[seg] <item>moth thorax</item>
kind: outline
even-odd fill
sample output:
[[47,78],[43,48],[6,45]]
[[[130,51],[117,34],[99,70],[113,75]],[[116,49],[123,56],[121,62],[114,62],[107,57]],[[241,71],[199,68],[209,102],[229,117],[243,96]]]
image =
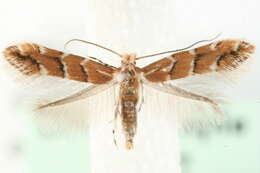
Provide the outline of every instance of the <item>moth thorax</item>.
[[123,66],[124,65],[135,65],[136,63],[135,59],[136,61],[136,54],[124,54],[122,57],[122,62],[121,60]]

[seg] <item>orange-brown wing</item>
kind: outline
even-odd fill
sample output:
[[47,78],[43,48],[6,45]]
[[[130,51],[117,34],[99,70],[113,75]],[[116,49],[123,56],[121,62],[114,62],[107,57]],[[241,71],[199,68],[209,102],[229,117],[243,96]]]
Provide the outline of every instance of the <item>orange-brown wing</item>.
[[141,69],[146,79],[151,82],[161,82],[165,81],[178,79],[183,78],[197,74],[203,74],[211,72],[218,72],[230,70],[237,68],[240,64],[249,58],[250,54],[254,52],[254,46],[244,41],[236,40],[222,40],[203,46],[194,49],[189,51],[185,51],[174,54],[168,57],[155,62]]
[[66,54],[60,51],[55,50],[51,49],[35,44],[28,43],[24,43],[8,47],[4,51],[4,57],[8,62],[22,73],[28,76],[37,75],[45,75],[68,79],[77,81],[82,82],[89,82],[93,84],[104,84],[112,80],[116,68],[99,63],[86,58],[70,54]]

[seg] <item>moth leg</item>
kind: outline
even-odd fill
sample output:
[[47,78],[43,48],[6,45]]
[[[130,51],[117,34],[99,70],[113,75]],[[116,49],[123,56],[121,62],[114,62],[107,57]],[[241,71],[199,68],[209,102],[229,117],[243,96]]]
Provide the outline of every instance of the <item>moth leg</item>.
[[115,136],[115,129],[112,130],[113,136],[113,140],[116,147],[117,149],[118,147],[117,142]]
[[187,91],[183,89],[170,84],[162,83],[161,83],[162,85],[155,84],[148,82],[146,84],[151,87],[167,93],[171,94],[185,98],[189,99],[203,102],[207,103],[211,105],[215,111],[221,113],[220,107],[219,107],[218,103],[217,103],[211,99],[207,97],[197,94]]
[[137,110],[138,110],[139,113],[141,109],[141,108],[144,103],[144,98],[143,89],[143,85],[142,82],[140,86],[141,90],[141,101]]
[[119,99],[116,104],[116,107],[114,117],[113,124],[114,122],[114,127],[112,131],[113,135],[113,140],[116,147],[117,148],[118,148],[117,141],[115,135],[115,133],[117,129],[117,122],[118,118],[117,120],[119,113],[120,115],[119,107],[120,103]]
[[70,103],[87,98],[88,97],[95,95],[107,89],[113,85],[115,84],[113,83],[108,83],[110,84],[98,85],[92,85],[86,88],[81,90],[78,92],[74,94],[59,100],[46,104],[38,106],[37,109],[42,109],[47,107],[51,107],[63,105]]

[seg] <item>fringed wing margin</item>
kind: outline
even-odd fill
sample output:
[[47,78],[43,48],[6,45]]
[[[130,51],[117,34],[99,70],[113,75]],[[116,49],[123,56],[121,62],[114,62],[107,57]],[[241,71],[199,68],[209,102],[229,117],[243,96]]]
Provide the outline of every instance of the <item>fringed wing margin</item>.
[[[240,75],[241,69],[248,65],[250,59],[250,55],[254,52],[255,47],[246,41],[236,40],[222,40],[200,47],[187,51],[180,52],[155,62],[141,69],[143,73],[142,78],[143,83],[151,87],[166,93],[174,95],[172,98],[172,103],[167,106],[174,106],[176,115],[182,127],[205,126],[221,122],[224,118],[225,111],[223,105],[230,102],[232,96],[228,95],[230,90],[237,85],[232,80]],[[191,94],[202,97],[190,97]],[[207,101],[198,98],[206,98]]]
[[[70,131],[73,129],[85,129],[91,123],[101,122],[101,119],[105,119],[103,122],[107,123],[113,119],[113,111],[109,117],[109,110],[114,109],[115,102],[113,85],[111,85],[116,68],[75,55],[65,53],[57,50],[51,49],[32,43],[23,43],[6,48],[3,53],[2,64],[3,68],[5,68],[5,73],[17,81],[17,89],[20,96],[19,98],[21,105],[27,109],[29,114],[34,114],[33,119],[38,121],[38,125],[45,127],[40,129],[44,131],[48,131],[51,129],[55,131]],[[40,105],[44,105],[70,96],[93,85],[101,87],[95,91],[96,96],[90,97],[86,99],[63,105],[52,107],[46,107],[43,109],[37,109]],[[107,88],[103,86],[110,84]],[[106,92],[100,93],[106,89]]]

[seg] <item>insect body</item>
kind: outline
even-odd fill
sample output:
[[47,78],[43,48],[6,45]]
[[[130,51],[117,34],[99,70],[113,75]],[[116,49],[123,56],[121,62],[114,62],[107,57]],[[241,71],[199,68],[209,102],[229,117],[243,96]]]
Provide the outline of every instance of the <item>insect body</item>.
[[119,98],[121,110],[120,114],[122,121],[122,126],[125,134],[126,142],[126,147],[130,150],[133,146],[133,139],[136,132],[137,124],[137,106],[139,102],[140,98],[139,97],[140,81],[135,65],[135,58],[136,58],[134,54],[130,55],[124,55],[123,57],[121,69],[120,73],[124,77],[120,84],[120,94]]
[[222,40],[190,50],[180,51],[144,67],[140,68],[136,66],[136,61],[145,57],[137,57],[133,54],[127,55],[122,55],[118,54],[121,58],[121,66],[117,68],[91,58],[85,58],[71,54],[67,54],[56,50],[51,49],[35,44],[25,43],[12,46],[5,49],[4,54],[4,58],[14,67],[27,77],[38,76],[36,77],[49,76],[91,84],[90,86],[68,97],[46,104],[38,106],[38,109],[42,109],[55,106],[62,105],[89,97],[107,89],[112,86],[119,85],[120,90],[117,107],[115,113],[115,117],[121,119],[122,127],[126,142],[126,149],[133,149],[134,137],[137,130],[137,114],[142,101],[141,96],[141,92],[142,85],[146,85],[167,93],[177,96],[182,97],[211,105],[213,109],[219,111],[218,103],[213,99],[204,95],[198,94],[173,85],[169,83],[178,79],[184,79],[188,77],[203,75],[209,73],[217,73],[222,74],[236,69],[242,63],[248,59],[254,50],[254,46],[244,41],[238,40]]

